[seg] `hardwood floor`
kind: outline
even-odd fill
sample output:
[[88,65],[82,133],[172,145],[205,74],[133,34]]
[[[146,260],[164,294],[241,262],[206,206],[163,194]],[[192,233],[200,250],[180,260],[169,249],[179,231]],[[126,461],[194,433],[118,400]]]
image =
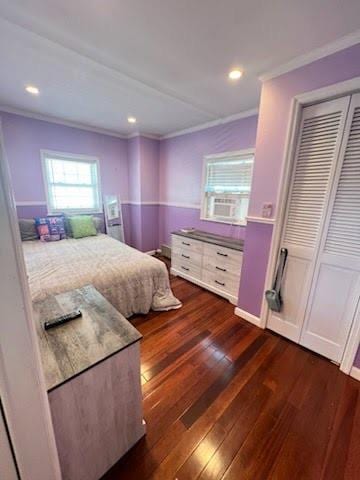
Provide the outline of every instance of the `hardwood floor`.
[[360,383],[341,373],[337,367],[325,359],[268,331],[261,330],[234,315],[234,307],[225,300],[180,278],[170,278],[174,293],[184,304],[180,310],[133,317],[132,322],[144,336],[142,343],[142,375],[145,417],[147,424],[147,435],[104,476],[103,480],[129,480],[242,479],[317,480],[360,479]]

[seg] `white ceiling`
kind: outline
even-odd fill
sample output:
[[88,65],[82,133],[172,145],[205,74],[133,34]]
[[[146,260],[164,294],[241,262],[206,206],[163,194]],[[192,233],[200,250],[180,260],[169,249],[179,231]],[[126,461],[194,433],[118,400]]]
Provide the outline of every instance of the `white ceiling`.
[[[137,131],[161,135],[249,110],[258,107],[260,91],[259,75],[304,54],[357,30],[360,26],[360,0],[121,0],[0,0],[0,105],[21,109],[126,135]],[[232,66],[239,66],[244,69],[244,77],[236,85],[227,79],[227,73]],[[24,92],[24,85],[29,83],[39,86],[41,93],[37,98]],[[129,114],[137,116],[137,126],[129,126],[126,119]]]

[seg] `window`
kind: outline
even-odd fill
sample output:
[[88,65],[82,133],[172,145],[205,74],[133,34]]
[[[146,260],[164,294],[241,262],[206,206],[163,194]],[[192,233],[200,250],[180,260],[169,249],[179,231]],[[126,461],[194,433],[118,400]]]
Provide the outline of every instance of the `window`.
[[202,185],[202,212],[201,219],[206,220],[236,224],[245,224],[248,208],[254,159],[254,150],[243,150],[245,151],[232,152],[215,155],[209,155],[204,158],[203,187]]
[[101,210],[101,197],[99,175],[99,167],[97,158],[78,155],[66,154],[48,151],[42,151],[43,173],[47,196],[48,209],[49,213],[69,212],[77,213],[93,213]]

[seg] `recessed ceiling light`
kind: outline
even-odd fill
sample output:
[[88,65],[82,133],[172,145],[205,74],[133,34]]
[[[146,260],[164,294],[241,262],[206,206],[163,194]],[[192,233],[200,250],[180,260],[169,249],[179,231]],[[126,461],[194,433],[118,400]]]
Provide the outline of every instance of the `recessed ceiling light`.
[[137,120],[136,119],[135,117],[131,116],[129,116],[127,120],[128,120],[128,123],[133,124],[135,124]]
[[40,93],[38,88],[32,85],[27,85],[29,86],[26,86],[25,90],[29,93],[33,95],[38,95]]
[[240,79],[243,73],[242,71],[238,69],[233,69],[235,70],[231,70],[228,75],[231,80],[235,80]]

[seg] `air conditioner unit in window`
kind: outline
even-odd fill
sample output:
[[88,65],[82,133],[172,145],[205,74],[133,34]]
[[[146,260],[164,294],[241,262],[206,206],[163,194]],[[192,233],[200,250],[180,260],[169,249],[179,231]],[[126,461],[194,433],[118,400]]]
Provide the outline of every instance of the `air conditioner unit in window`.
[[220,196],[214,197],[213,210],[213,217],[220,217],[224,219],[234,219],[236,216],[236,209],[238,205],[238,200],[234,198],[228,198]]

